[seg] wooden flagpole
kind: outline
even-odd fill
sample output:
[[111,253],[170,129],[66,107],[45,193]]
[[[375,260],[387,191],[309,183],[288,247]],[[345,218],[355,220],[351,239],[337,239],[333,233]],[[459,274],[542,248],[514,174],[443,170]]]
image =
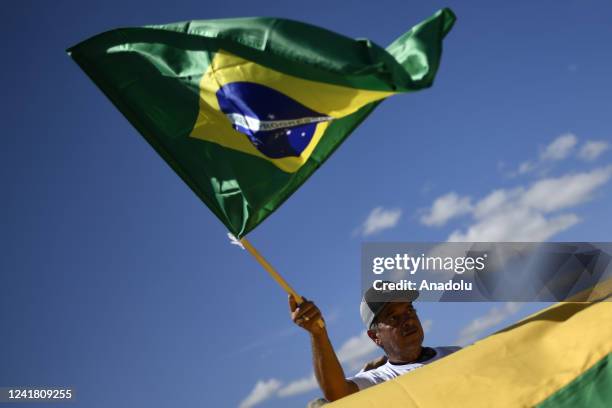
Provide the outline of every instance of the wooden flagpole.
[[[293,296],[295,300],[298,305],[302,304],[304,300],[287,282],[274,268],[251,244],[244,236],[239,241],[243,246],[262,266],[277,283],[289,294]],[[324,323],[320,318],[318,322],[321,328],[325,327]]]

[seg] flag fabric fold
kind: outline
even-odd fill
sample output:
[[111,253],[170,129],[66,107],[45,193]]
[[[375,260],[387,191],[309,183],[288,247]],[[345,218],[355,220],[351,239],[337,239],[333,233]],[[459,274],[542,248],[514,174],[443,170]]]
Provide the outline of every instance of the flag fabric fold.
[[612,406],[612,303],[607,300],[593,303],[561,303],[537,313],[506,329],[494,334],[443,359],[388,382],[349,396],[329,405],[329,408],[378,408],[491,407],[592,408]]
[[439,66],[443,40],[456,19],[450,9],[443,9],[404,34],[385,49],[367,40],[354,40],[324,29],[300,22],[275,18],[252,18],[194,21],[136,28],[123,28],[102,33],[70,48],[69,54],[130,122],[236,237],[242,237],[258,225],[306,181],[382,100],[394,94],[413,91],[431,86]]

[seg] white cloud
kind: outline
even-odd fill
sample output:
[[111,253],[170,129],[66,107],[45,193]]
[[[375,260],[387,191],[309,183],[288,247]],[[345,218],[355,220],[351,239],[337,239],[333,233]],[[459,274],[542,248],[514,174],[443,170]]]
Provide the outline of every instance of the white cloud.
[[421,222],[426,225],[431,226],[442,226],[449,220],[454,217],[469,213],[472,209],[471,203],[469,197],[461,197],[454,192],[451,192],[436,199],[431,208],[426,214],[421,217]]
[[580,221],[576,215],[572,214],[566,214],[555,217],[548,218],[540,213],[523,208],[518,208],[505,213],[499,213],[481,220],[469,227],[465,233],[457,230],[450,234],[448,241],[451,242],[507,242],[514,241],[518,242],[539,241],[545,241],[554,235],[574,225]]
[[475,204],[473,213],[476,218],[483,218],[504,208],[505,204],[511,199],[519,194],[520,194],[521,188],[511,190],[501,189],[494,190]]
[[522,195],[521,202],[523,205],[547,212],[558,210],[574,206],[590,199],[591,195],[594,190],[607,182],[612,175],[612,166],[608,166],[588,172],[574,174],[570,174],[560,177],[541,180],[536,183]]
[[525,161],[521,163],[516,170],[509,173],[508,176],[513,177],[533,172],[535,170],[540,170],[540,174],[544,174],[550,169],[552,162],[564,159],[570,155],[578,141],[577,137],[573,134],[567,133],[559,136],[546,146],[541,152],[538,159]]
[[341,363],[348,363],[355,362],[355,360],[360,360],[378,350],[378,346],[369,338],[366,331],[364,331],[359,335],[350,338],[342,344],[337,353],[338,358]]
[[314,375],[311,376],[296,380],[290,383],[284,387],[280,389],[277,393],[279,397],[287,397],[301,394],[319,388]]
[[540,156],[542,160],[560,160],[566,158],[577,143],[577,139],[575,135],[568,133],[558,137],[552,142],[547,146]]
[[530,172],[535,169],[536,165],[532,162],[528,161],[525,161],[519,165],[517,172],[519,174],[524,174]]
[[463,346],[473,342],[488,330],[496,326],[518,311],[523,306],[519,303],[513,302],[506,302],[501,308],[497,307],[494,307],[486,314],[473,320],[461,330],[455,344]]
[[364,223],[355,231],[365,237],[396,226],[400,219],[402,214],[402,209],[385,209],[382,207],[375,207],[370,213]]
[[579,153],[579,157],[584,160],[591,161],[596,159],[605,151],[609,148],[609,143],[605,141],[589,141],[584,144]]
[[612,165],[588,172],[569,174],[559,177],[539,180],[528,188],[520,187],[512,189],[496,189],[475,204],[471,213],[474,221],[465,231],[456,230],[450,234],[448,240],[452,242],[490,241],[544,241],[556,234],[576,224],[581,220],[574,213],[552,214],[557,211],[571,208],[592,198],[595,190],[608,182],[612,176]]
[[273,378],[266,381],[258,381],[255,386],[251,392],[244,400],[239,403],[239,408],[250,408],[268,399],[274,395],[281,386],[281,382]]

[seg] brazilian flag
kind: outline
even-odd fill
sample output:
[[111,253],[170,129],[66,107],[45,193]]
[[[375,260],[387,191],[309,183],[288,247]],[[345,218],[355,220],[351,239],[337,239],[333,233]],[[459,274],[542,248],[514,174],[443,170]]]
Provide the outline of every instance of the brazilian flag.
[[354,40],[318,27],[295,21],[276,18],[250,18],[192,21],[163,25],[117,29],[97,35],[69,49],[69,54],[142,135],[236,237],[242,237],[254,228],[296,191],[383,99],[397,93],[414,91],[431,85],[439,65],[443,40],[456,19],[451,10],[443,9],[405,33],[385,49],[367,40]]

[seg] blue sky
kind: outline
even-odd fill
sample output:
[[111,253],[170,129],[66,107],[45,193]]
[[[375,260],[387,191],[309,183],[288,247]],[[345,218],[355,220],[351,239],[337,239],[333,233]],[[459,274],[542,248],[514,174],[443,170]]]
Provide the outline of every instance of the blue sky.
[[[516,240],[609,241],[612,228],[612,161],[610,112],[612,16],[612,5],[605,1],[474,2],[350,1],[271,2],[138,2],[26,2],[3,5],[4,148],[0,152],[3,193],[0,236],[4,249],[0,258],[1,386],[75,386],[80,407],[242,406],[278,407],[301,406],[319,393],[312,387],[309,338],[289,321],[286,296],[248,254],[229,244],[224,228],[63,52],[68,46],[110,28],[189,20],[245,16],[277,16],[302,20],[354,37],[367,37],[383,46],[439,8],[450,5],[459,19],[447,39],[441,68],[433,89],[386,100],[334,155],[288,202],[248,237],[300,293],[316,301],[327,318],[330,334],[348,371],[377,353],[364,338],[358,312],[360,243],[368,241]],[[542,307],[538,304],[423,304],[417,307],[427,327],[426,343],[433,345],[468,343]]]

